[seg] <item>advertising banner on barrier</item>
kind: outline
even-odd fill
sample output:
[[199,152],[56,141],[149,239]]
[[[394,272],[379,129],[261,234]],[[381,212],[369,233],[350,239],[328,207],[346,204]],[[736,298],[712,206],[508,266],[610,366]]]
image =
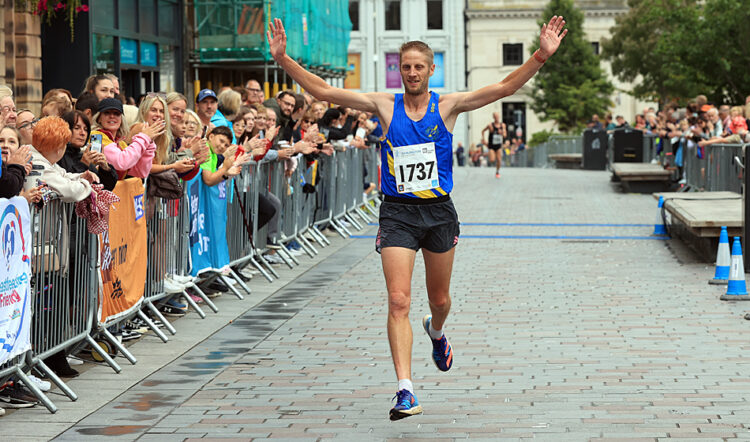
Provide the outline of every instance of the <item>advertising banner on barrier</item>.
[[31,265],[31,248],[30,216],[28,204],[24,198],[17,197],[10,199],[0,199],[0,249],[3,253],[0,257],[0,364],[30,349],[31,296],[30,291]]
[[201,173],[195,178],[186,184],[190,211],[190,232],[189,236],[191,265],[191,273],[194,277],[204,270],[218,270],[228,265],[230,261],[226,238],[227,216],[227,182],[222,182],[215,186],[206,186],[203,182]]
[[99,323],[103,324],[120,317],[139,307],[144,294],[147,263],[147,231],[144,187],[139,178],[131,178],[117,183],[114,192],[120,199],[110,211],[108,231],[98,236],[99,240],[100,274],[100,299],[98,317]]

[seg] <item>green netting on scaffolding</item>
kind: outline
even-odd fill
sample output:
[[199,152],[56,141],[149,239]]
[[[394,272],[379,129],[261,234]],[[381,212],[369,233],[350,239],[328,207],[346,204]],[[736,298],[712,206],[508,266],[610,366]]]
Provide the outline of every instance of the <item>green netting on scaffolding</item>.
[[198,53],[201,62],[244,61],[271,61],[265,34],[269,17],[282,19],[288,36],[287,53],[305,66],[322,68],[341,72],[345,71],[351,26],[348,13],[348,0],[195,0],[195,6],[198,40]]

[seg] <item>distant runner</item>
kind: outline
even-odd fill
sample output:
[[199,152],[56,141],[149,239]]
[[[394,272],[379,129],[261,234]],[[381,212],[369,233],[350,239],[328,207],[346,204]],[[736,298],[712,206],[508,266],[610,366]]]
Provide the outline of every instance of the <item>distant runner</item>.
[[[496,169],[495,177],[500,179],[500,171],[503,155],[503,148],[504,142],[507,138],[507,126],[501,121],[499,112],[493,112],[493,121],[482,130],[482,143],[487,146],[489,149],[490,162],[494,162]],[[489,131],[489,138],[485,138],[485,132]]]
[[376,93],[359,93],[333,87],[317,76],[307,71],[286,54],[286,36],[281,20],[275,18],[268,33],[270,51],[274,59],[296,82],[317,99],[376,114],[385,134],[381,139],[382,191],[385,195],[380,210],[380,227],[376,241],[376,250],[380,253],[388,294],[387,332],[398,383],[395,406],[390,410],[390,420],[396,420],[422,413],[422,408],[414,394],[411,367],[412,330],[409,320],[412,274],[417,250],[421,247],[426,269],[426,283],[431,313],[423,317],[423,326],[433,345],[432,359],[440,371],[449,371],[453,362],[453,351],[442,330],[451,306],[449,289],[454,255],[459,233],[458,218],[449,194],[452,189],[452,131],[459,114],[477,109],[514,93],[530,79],[556,51],[567,32],[563,18],[555,16],[541,30],[540,47],[529,60],[500,82],[485,87],[477,91],[439,95],[428,90],[429,77],[434,73],[433,52],[424,42],[414,41],[403,44],[400,50],[400,72],[405,90],[404,94]]

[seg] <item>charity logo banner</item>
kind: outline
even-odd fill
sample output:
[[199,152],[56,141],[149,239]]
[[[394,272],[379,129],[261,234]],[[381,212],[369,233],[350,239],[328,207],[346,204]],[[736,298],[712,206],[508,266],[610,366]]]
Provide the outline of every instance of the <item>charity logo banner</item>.
[[218,270],[228,265],[230,261],[226,237],[227,215],[227,189],[226,182],[222,182],[215,186],[206,186],[203,182],[201,174],[186,184],[190,213],[190,231],[189,235],[190,249],[191,275],[196,276],[203,271],[210,270]]
[[11,199],[0,199],[0,247],[1,251],[0,262],[0,364],[30,349],[31,305],[31,242],[30,215],[27,201],[21,197],[15,197]]
[[127,314],[139,306],[143,298],[147,271],[147,226],[145,212],[144,187],[139,178],[118,181],[113,192],[121,199],[110,209],[109,230],[99,235],[100,283],[98,321],[103,324]]

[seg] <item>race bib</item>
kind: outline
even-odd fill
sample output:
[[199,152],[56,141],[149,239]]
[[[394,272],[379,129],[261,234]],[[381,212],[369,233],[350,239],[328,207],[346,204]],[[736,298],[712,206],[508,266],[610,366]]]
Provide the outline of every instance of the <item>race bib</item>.
[[503,143],[503,138],[501,134],[492,134],[492,138],[491,141],[492,145],[502,145]]
[[400,193],[405,193],[421,191],[433,189],[439,187],[438,169],[434,142],[421,144],[396,147],[393,148],[394,168],[397,190]]

